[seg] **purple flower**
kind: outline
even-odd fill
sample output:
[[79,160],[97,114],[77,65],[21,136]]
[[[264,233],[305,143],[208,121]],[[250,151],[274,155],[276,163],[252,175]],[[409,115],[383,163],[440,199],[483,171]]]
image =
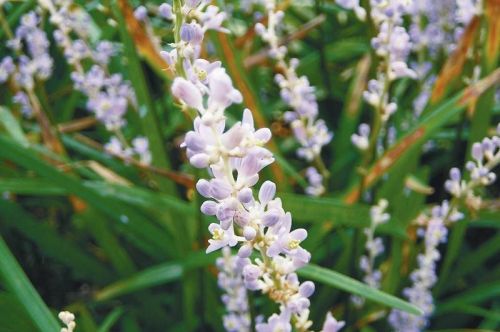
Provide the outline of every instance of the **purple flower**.
[[322,332],[338,332],[345,324],[345,322],[341,321],[340,322],[335,319],[330,312],[328,312],[322,329]]
[[8,56],[5,56],[0,63],[0,83],[2,83],[6,82],[10,75],[14,72],[16,68],[14,63],[12,57]]
[[173,19],[172,8],[168,3],[163,3],[159,6],[158,10],[160,15],[164,18],[168,20],[172,20]]
[[172,91],[173,95],[187,105],[198,110],[203,110],[202,101],[202,95],[193,83],[182,78],[176,78],[172,86]]
[[144,21],[147,17],[147,11],[146,7],[142,6],[138,6],[134,11],[134,15],[136,19],[140,21]]
[[290,332],[292,331],[292,327],[290,323],[290,314],[283,313],[279,315],[274,314],[270,317],[267,323],[260,323],[256,325],[256,331],[259,332],[276,332],[274,331]]
[[209,245],[206,250],[207,253],[220,249],[227,246],[235,246],[238,242],[238,237],[234,234],[234,230],[232,226],[225,230],[218,224],[213,223],[209,225],[209,230],[213,237],[207,241],[209,241]]

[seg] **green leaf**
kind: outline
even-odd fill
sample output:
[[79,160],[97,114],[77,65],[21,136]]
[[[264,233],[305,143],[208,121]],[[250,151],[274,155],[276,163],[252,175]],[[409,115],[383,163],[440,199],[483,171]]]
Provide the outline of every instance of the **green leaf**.
[[28,332],[36,330],[35,326],[32,322],[24,309],[20,304],[16,298],[12,295],[6,292],[0,292],[0,332],[9,332],[13,331],[24,332]]
[[[316,197],[287,193],[280,193],[279,196],[282,200],[285,209],[291,212],[295,222],[302,222],[307,221],[316,223],[319,222],[329,221],[335,226],[343,226],[359,228],[365,228],[369,226],[370,219],[369,214],[370,206],[361,204],[349,205],[337,199],[321,197]],[[390,234],[403,238],[407,237],[404,228],[390,224],[381,225],[378,229],[381,233]]]
[[24,147],[0,134],[0,145],[3,147],[0,150],[0,158],[4,158],[26,168],[34,171],[54,184],[81,198],[98,210],[115,221],[115,226],[119,229],[126,230],[122,234],[144,251],[148,253],[153,257],[164,258],[166,253],[170,252],[171,248],[164,240],[161,229],[152,224],[149,220],[133,209],[111,197],[104,198],[98,192],[81,184],[78,179],[67,174],[39,159],[32,149]]
[[455,311],[457,308],[462,306],[466,304],[473,304],[480,303],[486,301],[490,299],[497,299],[500,295],[500,281],[495,281],[487,284],[481,284],[477,286],[470,288],[464,292],[460,294],[454,296],[448,299],[443,300],[436,305],[435,315],[439,315]]
[[46,255],[70,268],[77,277],[86,278],[97,283],[101,283],[111,279],[110,271],[104,265],[82,250],[72,242],[64,237],[46,224],[35,220],[31,215],[15,204],[4,200],[0,200],[0,211],[1,209],[0,219],[5,225],[18,231],[35,243],[40,250]]
[[25,146],[29,145],[29,142],[24,134],[18,121],[7,108],[0,106],[0,122],[11,137],[19,143]]
[[207,255],[203,252],[199,252],[191,255],[181,262],[170,262],[151,267],[137,273],[130,277],[118,281],[106,287],[95,293],[94,298],[97,301],[106,301],[116,297],[132,293],[141,290],[175,281],[181,278],[187,270],[197,267],[205,266],[214,262],[216,254]]
[[51,196],[66,195],[67,191],[60,187],[55,185],[50,181],[42,179],[36,178],[4,178],[0,183],[0,192],[6,192],[24,195]]
[[39,331],[43,332],[60,330],[60,326],[57,321],[36,290],[18,263],[1,236],[0,237],[0,275],[6,288],[13,294],[22,305],[27,312],[33,323]]
[[310,264],[298,270],[298,274],[305,278],[320,282],[325,284],[365,298],[390,307],[396,309],[397,309],[416,315],[422,315],[423,311],[414,305],[391,295],[369,286],[363,283],[334,271],[316,265]]
[[97,331],[98,332],[107,332],[115,325],[119,318],[123,315],[124,311],[123,307],[118,307],[113,310],[105,319]]

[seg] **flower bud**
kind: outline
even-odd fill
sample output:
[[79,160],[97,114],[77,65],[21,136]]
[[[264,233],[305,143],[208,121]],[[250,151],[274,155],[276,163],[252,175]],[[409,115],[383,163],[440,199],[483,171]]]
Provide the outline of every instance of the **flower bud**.
[[172,92],[175,97],[179,99],[184,103],[193,108],[199,110],[203,109],[202,102],[202,96],[198,88],[192,83],[183,78],[178,77],[174,81],[172,88]]

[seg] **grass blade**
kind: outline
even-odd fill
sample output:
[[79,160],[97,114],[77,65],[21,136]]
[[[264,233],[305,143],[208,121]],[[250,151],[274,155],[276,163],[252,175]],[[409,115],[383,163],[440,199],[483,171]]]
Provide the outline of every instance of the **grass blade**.
[[[365,228],[369,226],[370,219],[369,214],[369,206],[361,204],[347,205],[343,202],[336,199],[321,197],[314,197],[302,195],[286,193],[279,193],[285,209],[291,212],[296,222],[306,221],[314,223],[328,221],[332,223],[336,226],[343,226],[359,228]],[[382,225],[377,229],[382,233],[391,234],[402,238],[406,237],[405,229],[391,224]]]
[[446,313],[453,312],[459,307],[468,304],[480,303],[490,299],[494,299],[500,297],[500,281],[496,281],[486,284],[482,284],[478,286],[471,288],[460,294],[456,295],[449,299],[442,301],[437,304],[435,314],[438,315]]
[[151,267],[137,273],[130,277],[118,281],[112,284],[107,286],[94,294],[94,299],[97,301],[106,301],[116,297],[121,296],[152,287],[175,281],[181,278],[186,270],[197,267],[205,266],[215,261],[216,254],[208,255],[203,252],[199,252],[191,255],[181,262],[170,262]]
[[81,184],[79,180],[67,174],[39,159],[32,149],[23,147],[4,136],[0,135],[0,145],[3,147],[0,150],[0,156],[17,164],[26,168],[34,171],[54,184],[66,189],[70,193],[79,197],[107,216],[115,220],[117,227],[128,230],[124,234],[140,248],[151,255],[160,259],[165,257],[164,254],[170,252],[171,248],[164,240],[161,230],[156,227],[147,219],[135,210],[111,197],[105,197],[105,199],[96,191]]
[[60,331],[60,326],[57,321],[36,290],[18,263],[1,236],[0,237],[0,274],[5,286],[17,299],[22,305],[27,312],[35,326],[42,332],[53,331]]
[[421,309],[405,301],[386,293],[371,287],[363,283],[334,271],[311,264],[309,264],[298,271],[298,274],[305,278],[320,282],[325,284],[368,299],[390,307],[396,309],[397,309],[416,315],[422,315],[423,313]]
[[7,108],[0,106],[0,122],[11,137],[19,143],[25,146],[27,146],[29,143],[18,121]]
[[116,323],[120,317],[124,314],[124,310],[122,307],[118,307],[113,310],[105,319],[97,331],[98,332],[108,332]]
[[18,231],[35,243],[44,254],[69,267],[76,276],[99,283],[105,282],[112,279],[110,272],[104,265],[82,250],[72,242],[64,238],[44,223],[39,222],[15,204],[4,200],[0,200],[0,209],[2,212],[0,219],[5,225]]

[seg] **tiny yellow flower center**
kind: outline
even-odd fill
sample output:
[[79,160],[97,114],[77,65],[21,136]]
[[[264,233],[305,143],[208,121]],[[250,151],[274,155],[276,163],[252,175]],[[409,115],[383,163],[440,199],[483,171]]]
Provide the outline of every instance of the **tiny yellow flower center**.
[[215,229],[213,233],[213,239],[216,240],[221,240],[223,237],[224,232],[218,229]]
[[288,244],[289,249],[295,249],[299,247],[300,241],[298,240],[290,240]]
[[207,77],[207,72],[205,70],[201,69],[197,69],[197,75],[200,81],[204,81]]

